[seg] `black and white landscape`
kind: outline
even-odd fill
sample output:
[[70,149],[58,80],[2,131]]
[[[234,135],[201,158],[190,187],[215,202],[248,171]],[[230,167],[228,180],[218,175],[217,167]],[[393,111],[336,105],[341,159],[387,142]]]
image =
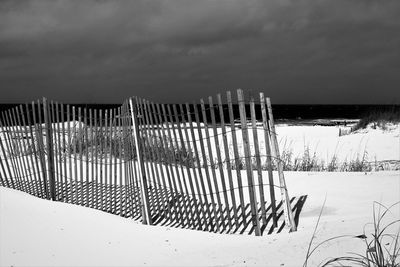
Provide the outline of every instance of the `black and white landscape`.
[[[400,93],[400,34],[400,1],[290,1],[152,1],[0,1],[0,266],[344,266],[400,266]],[[289,205],[294,210],[292,215],[285,209]],[[272,226],[276,216],[277,226]]]

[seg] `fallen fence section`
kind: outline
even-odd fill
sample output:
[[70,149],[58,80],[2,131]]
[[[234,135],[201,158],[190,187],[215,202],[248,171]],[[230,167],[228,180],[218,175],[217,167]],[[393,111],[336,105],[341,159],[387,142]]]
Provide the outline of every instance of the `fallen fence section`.
[[[285,227],[295,232],[299,214],[306,197],[290,198],[288,193],[279,152],[270,100],[262,93],[246,100],[243,90],[238,89],[235,97],[229,92],[215,98],[201,99],[200,103],[170,104],[160,104],[136,97],[126,100],[119,108],[99,110],[63,104],[45,99],[15,107],[0,114],[0,185],[16,189],[43,198],[85,206],[141,221],[145,224],[165,225],[221,233],[246,233],[258,235],[282,231]],[[278,177],[274,177],[273,169],[277,170]],[[281,193],[278,201],[276,192]]]

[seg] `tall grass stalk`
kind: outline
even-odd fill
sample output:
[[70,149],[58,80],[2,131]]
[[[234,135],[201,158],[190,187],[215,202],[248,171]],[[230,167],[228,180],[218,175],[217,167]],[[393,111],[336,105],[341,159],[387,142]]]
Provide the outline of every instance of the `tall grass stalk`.
[[[387,207],[378,202],[374,202],[373,207],[373,222],[365,225],[363,230],[363,234],[355,236],[348,236],[350,235],[332,237],[320,243],[311,250],[312,243],[322,212],[321,212],[316,225],[313,236],[310,242],[303,267],[307,267],[308,260],[318,247],[335,239],[344,238],[356,238],[360,240],[364,243],[364,254],[348,252],[349,255],[330,258],[325,260],[317,266],[350,266],[373,267],[400,267],[400,219],[397,219],[384,223],[384,219],[391,213],[391,209],[399,204],[400,202],[397,202],[389,207]],[[367,225],[372,225],[373,229],[371,233],[367,233],[366,228]],[[397,225],[397,230],[393,231],[393,230]],[[381,208],[384,211],[381,213]]]

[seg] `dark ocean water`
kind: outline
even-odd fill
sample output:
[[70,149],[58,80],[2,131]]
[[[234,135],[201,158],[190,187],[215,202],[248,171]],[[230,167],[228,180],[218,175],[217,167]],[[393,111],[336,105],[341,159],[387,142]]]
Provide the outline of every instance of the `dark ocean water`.
[[[392,110],[395,111],[400,111],[400,105],[272,105],[275,120],[279,121],[286,120],[304,120],[327,119],[359,119],[371,112]],[[77,107],[102,110],[112,109],[120,107],[120,104],[74,104],[73,106]],[[2,111],[14,108],[21,104],[0,104],[0,111]],[[261,119],[261,108],[256,104],[256,115],[257,119]],[[235,118],[239,118],[239,110],[238,105],[234,105],[234,112]],[[226,105],[223,105],[224,114],[228,119],[228,109]],[[200,121],[203,121],[200,104],[198,107],[200,117]],[[246,110],[249,118],[250,110],[249,105],[246,105]],[[178,113],[186,114],[185,107],[181,112],[178,106]],[[210,119],[210,113],[208,110],[207,115],[209,121]],[[216,106],[215,114],[220,114]],[[206,105],[207,110],[210,108]],[[30,104],[28,109],[31,109]],[[217,118],[217,123],[219,122]]]

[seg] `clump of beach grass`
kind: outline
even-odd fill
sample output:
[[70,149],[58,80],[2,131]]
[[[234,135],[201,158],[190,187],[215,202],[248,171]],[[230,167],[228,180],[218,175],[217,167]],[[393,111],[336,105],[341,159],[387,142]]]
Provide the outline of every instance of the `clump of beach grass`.
[[372,128],[378,128],[378,127],[385,130],[387,127],[388,123],[400,123],[400,110],[399,106],[393,106],[389,108],[385,108],[377,109],[373,110],[364,115],[360,120],[352,129],[352,131],[354,131],[367,128],[368,125],[372,125]]
[[[388,207],[378,202],[373,202],[373,222],[365,225],[362,234],[356,235],[345,235],[332,237],[312,247],[316,231],[318,227],[326,199],[322,207],[311,239],[310,240],[303,267],[307,267],[309,260],[314,253],[322,245],[338,239],[359,239],[364,244],[364,254],[352,252],[348,252],[348,255],[329,258],[325,260],[318,265],[323,267],[328,266],[350,266],[373,267],[400,267],[400,219],[389,220],[389,221],[385,223],[386,218],[391,214],[391,210],[400,203],[399,201]],[[367,232],[366,227],[372,225],[372,231]]]

